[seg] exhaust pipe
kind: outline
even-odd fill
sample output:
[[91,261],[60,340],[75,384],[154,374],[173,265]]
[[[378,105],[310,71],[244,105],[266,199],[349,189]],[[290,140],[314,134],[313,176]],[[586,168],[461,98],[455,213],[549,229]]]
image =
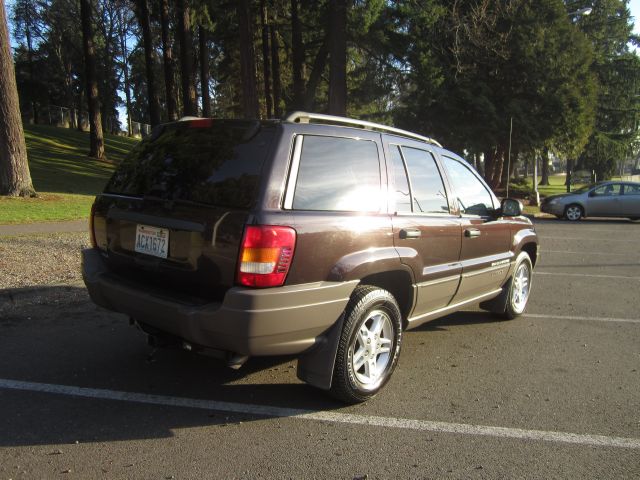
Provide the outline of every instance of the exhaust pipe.
[[245,364],[249,358],[249,356],[245,355],[236,354],[230,353],[227,358],[227,366],[233,370],[237,370],[241,368]]

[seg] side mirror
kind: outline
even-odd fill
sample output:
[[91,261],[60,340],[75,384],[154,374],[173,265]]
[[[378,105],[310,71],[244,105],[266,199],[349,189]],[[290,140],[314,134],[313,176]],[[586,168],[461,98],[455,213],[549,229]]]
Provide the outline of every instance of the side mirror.
[[501,216],[520,216],[523,210],[523,206],[521,202],[517,200],[511,198],[507,198],[502,200],[501,204],[501,208],[500,210]]

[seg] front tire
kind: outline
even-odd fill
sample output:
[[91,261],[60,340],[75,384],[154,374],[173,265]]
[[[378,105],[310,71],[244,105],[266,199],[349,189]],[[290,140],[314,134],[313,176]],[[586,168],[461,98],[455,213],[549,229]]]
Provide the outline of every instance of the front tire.
[[358,403],[366,401],[376,395],[388,381],[396,366],[401,346],[402,334],[401,313],[396,301],[392,294],[385,290],[371,286],[359,286],[355,290],[345,310],[345,319],[339,341],[330,393],[336,398],[347,403]]
[[584,215],[583,209],[580,205],[574,204],[570,204],[572,205],[567,206],[565,210],[565,215],[564,213],[565,218],[571,221],[577,221],[581,219]]
[[518,256],[512,277],[511,276],[505,311],[503,315],[506,319],[513,319],[520,315],[525,311],[528,301],[531,289],[532,271],[533,269],[531,260],[527,252],[521,252]]

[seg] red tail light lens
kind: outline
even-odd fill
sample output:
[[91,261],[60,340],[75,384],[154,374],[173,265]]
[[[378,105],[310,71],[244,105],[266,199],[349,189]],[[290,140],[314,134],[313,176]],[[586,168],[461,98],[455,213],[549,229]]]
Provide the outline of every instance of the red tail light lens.
[[237,281],[240,285],[254,287],[270,287],[283,285],[289,270],[295,249],[296,235],[295,230],[289,227],[260,225],[262,226],[246,226],[239,257],[238,266]]
[[212,126],[213,124],[213,120],[209,118],[206,118],[202,119],[198,119],[189,121],[189,127],[192,128],[208,128]]
[[90,215],[89,219],[90,241],[93,248],[97,248],[97,245],[94,227],[94,225],[95,203],[93,203],[91,207]]
[[107,229],[105,217],[99,214],[96,214],[96,206],[94,202],[91,208],[91,211],[89,221],[90,241],[93,248],[98,248],[104,251],[107,251]]

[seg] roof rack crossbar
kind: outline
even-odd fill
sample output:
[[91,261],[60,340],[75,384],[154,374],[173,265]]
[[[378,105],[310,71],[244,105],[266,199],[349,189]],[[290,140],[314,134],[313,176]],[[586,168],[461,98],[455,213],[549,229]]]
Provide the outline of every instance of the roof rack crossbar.
[[315,120],[331,124],[359,127],[368,130],[373,130],[396,134],[415,139],[441,147],[443,146],[434,139],[400,129],[366,121],[337,116],[299,111],[295,111],[287,115],[283,120],[288,122],[297,123],[309,123]]

